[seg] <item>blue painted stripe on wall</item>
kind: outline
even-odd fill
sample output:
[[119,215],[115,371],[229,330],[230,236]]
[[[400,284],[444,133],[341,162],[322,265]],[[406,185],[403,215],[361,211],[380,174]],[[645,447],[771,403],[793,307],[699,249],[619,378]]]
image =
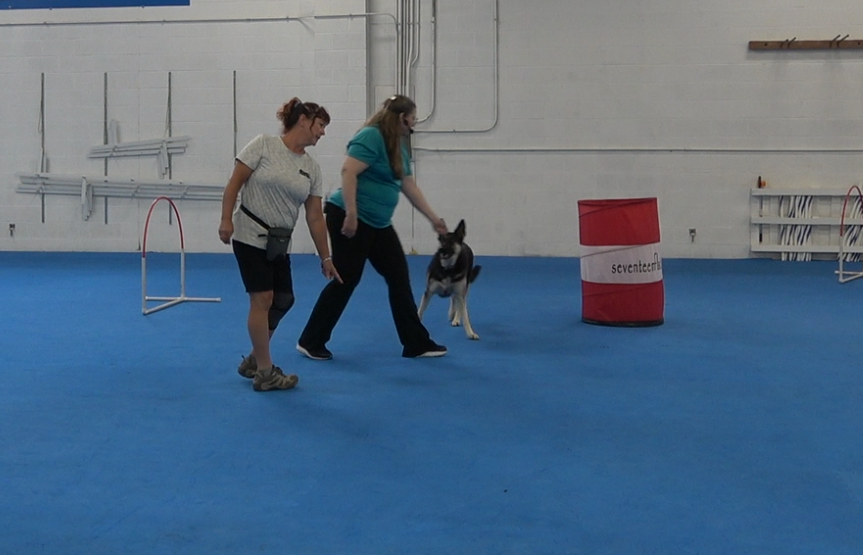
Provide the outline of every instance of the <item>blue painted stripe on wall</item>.
[[0,0],[0,9],[45,9],[68,8],[91,8],[114,7],[134,7],[157,6],[189,6],[191,0]]

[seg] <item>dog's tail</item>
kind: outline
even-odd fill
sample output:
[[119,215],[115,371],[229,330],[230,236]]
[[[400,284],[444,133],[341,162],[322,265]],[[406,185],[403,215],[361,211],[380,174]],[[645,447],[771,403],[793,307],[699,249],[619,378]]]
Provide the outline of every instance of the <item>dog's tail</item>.
[[468,283],[472,283],[475,281],[479,274],[482,267],[483,266],[479,265],[472,268],[468,277]]

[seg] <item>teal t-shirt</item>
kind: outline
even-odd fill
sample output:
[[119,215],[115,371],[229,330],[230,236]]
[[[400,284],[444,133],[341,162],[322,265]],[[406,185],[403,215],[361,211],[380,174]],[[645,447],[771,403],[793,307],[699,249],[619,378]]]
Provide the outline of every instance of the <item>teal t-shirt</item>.
[[[368,126],[363,128],[348,142],[347,155],[369,165],[365,170],[359,174],[357,182],[357,207],[358,219],[371,226],[380,229],[392,225],[392,217],[398,202],[402,184],[401,180],[396,178],[391,168],[383,137],[378,127]],[[403,171],[404,175],[412,175],[407,145],[403,142],[402,149]],[[345,205],[341,188],[329,197],[328,201],[344,209]]]

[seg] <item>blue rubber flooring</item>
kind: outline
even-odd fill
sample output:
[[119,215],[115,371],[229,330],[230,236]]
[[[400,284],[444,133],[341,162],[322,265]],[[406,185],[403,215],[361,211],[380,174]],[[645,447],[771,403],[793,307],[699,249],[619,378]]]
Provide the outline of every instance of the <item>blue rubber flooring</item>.
[[[187,295],[222,298],[221,303],[186,303],[143,317],[140,255],[122,254],[4,252],[0,262],[0,554],[366,554],[803,555],[858,555],[863,553],[863,281],[838,285],[834,263],[757,260],[665,260],[666,324],[649,328],[618,328],[582,324],[578,259],[479,257],[483,270],[470,295],[471,320],[482,339],[474,343],[446,322],[446,301],[434,298],[424,318],[434,339],[450,349],[441,359],[403,360],[380,277],[369,267],[329,344],[335,360],[320,363],[302,358],[293,347],[324,281],[312,255],[293,256],[297,302],[275,334],[272,353],[278,366],[301,377],[297,390],[256,394],[235,368],[249,349],[245,323],[248,302],[231,255],[188,255]],[[148,295],[179,295],[179,255],[148,253]],[[426,256],[409,256],[415,294],[421,293]]]

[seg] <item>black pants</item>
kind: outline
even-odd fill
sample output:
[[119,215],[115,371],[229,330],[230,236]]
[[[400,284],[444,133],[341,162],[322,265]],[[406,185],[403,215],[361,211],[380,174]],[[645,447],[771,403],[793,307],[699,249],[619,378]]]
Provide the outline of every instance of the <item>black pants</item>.
[[388,288],[389,303],[399,339],[403,347],[403,356],[415,356],[428,350],[435,345],[428,332],[419,319],[411,288],[407,260],[399,238],[392,226],[381,229],[374,228],[360,221],[355,236],[347,239],[341,232],[346,213],[337,206],[327,203],[325,209],[327,227],[331,241],[333,262],[344,283],[333,280],[322,290],[299,340],[304,347],[312,349],[324,347],[331,337],[333,331],[362,276],[366,259],[385,280]]

